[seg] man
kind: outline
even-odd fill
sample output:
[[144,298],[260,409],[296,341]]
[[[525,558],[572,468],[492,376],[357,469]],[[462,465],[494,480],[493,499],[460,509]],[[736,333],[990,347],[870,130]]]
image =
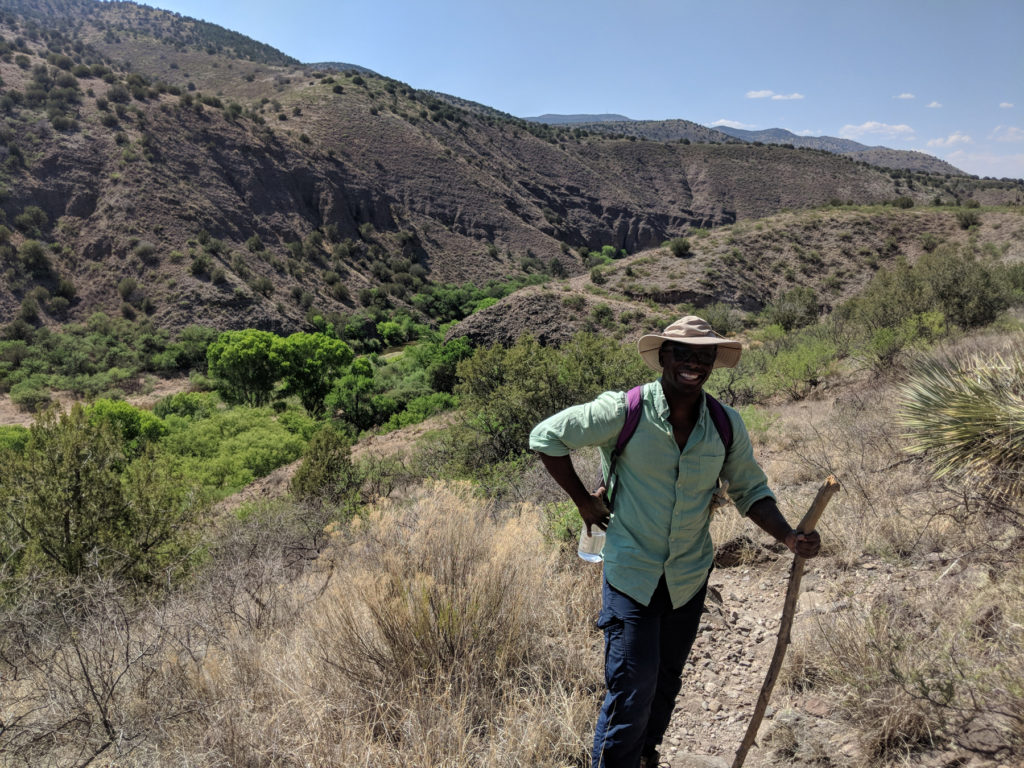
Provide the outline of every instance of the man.
[[662,373],[659,380],[643,385],[640,423],[616,462],[614,476],[605,480],[614,496],[614,515],[599,494],[591,494],[577,475],[569,455],[572,450],[585,446],[599,446],[606,478],[610,457],[627,415],[626,394],[607,391],[590,403],[574,406],[552,416],[533,428],[529,446],[540,454],[546,469],[576,504],[589,536],[595,526],[606,531],[602,609],[597,625],[606,633],[605,672],[607,692],[596,727],[592,768],[644,768],[658,765],[657,749],[666,730],[681,683],[682,670],[696,636],[713,558],[709,529],[711,500],[719,478],[728,481],[729,494],[739,511],[794,552],[810,558],[819,553],[819,534],[798,534],[782,516],[763,472],[756,462],[747,430],[736,410],[722,406],[733,432],[728,454],[707,404],[702,387],[715,367],[735,367],[741,354],[741,343],[718,336],[700,317],[686,316],[659,333],[640,337],[637,348],[648,366]]

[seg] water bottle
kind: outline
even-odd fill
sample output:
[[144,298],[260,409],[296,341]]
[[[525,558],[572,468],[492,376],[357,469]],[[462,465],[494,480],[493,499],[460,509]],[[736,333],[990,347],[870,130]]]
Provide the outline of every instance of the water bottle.
[[584,524],[581,531],[578,549],[578,556],[585,561],[590,562],[603,562],[603,549],[606,538],[606,532],[595,525],[591,527],[592,534],[588,536],[586,524]]

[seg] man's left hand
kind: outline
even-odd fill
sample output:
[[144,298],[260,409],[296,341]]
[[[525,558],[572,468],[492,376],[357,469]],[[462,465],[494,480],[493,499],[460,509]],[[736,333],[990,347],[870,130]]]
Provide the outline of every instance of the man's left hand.
[[820,548],[820,535],[816,530],[806,534],[793,530],[785,538],[784,543],[790,551],[805,558],[812,558],[818,555]]

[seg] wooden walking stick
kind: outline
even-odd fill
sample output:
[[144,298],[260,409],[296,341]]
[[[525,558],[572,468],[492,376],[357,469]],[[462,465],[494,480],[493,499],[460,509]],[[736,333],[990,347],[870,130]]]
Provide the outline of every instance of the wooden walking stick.
[[[781,668],[784,656],[790,641],[790,631],[794,615],[806,558],[799,555],[795,555],[791,570],[776,644],[772,659],[758,698],[752,718],[731,768],[741,768],[747,753],[754,742],[773,688]],[[798,533],[809,533],[814,530],[825,507],[834,493],[841,487],[835,476],[829,476],[819,489],[813,502],[797,528]]]

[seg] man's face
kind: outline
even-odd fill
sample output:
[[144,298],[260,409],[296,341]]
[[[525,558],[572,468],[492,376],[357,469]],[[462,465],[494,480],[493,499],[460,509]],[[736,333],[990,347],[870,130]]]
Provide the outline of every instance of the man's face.
[[694,345],[677,342],[664,342],[659,353],[659,359],[663,369],[663,381],[668,383],[671,389],[683,393],[700,390],[712,371],[717,354],[717,345]]

